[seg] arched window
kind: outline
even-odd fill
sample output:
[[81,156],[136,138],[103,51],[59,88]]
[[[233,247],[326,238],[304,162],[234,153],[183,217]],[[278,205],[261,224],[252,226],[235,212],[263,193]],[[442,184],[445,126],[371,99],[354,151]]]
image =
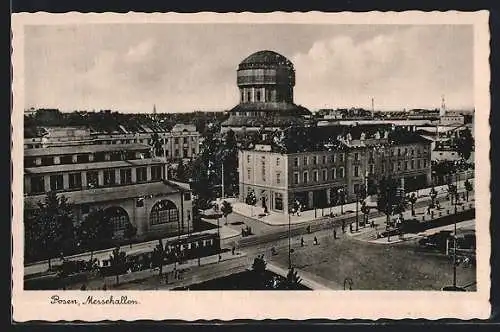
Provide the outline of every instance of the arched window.
[[104,212],[113,226],[113,230],[116,231],[124,230],[129,222],[129,217],[127,213],[123,208],[119,207],[110,207],[106,209],[105,208]]
[[179,212],[176,206],[172,201],[168,200],[161,200],[154,205],[151,211],[150,216],[150,221],[151,225],[164,224],[173,222],[177,223],[179,220]]

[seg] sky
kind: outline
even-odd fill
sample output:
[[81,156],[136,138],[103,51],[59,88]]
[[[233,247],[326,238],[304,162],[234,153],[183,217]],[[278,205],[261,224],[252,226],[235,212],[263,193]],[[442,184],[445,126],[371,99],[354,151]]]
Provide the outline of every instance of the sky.
[[294,91],[294,102],[310,109],[356,107],[370,108],[373,97],[376,110],[396,110],[415,108],[439,108],[443,94],[449,109],[473,108],[473,26],[463,25],[347,25],[279,24],[152,24],[96,24],[27,26],[25,30],[25,108],[58,108],[63,111],[112,109],[123,112],[143,113],[152,111],[154,104],[158,112],[221,111],[229,109],[237,104],[239,95],[236,83],[236,70],[239,63],[250,54],[260,50],[272,50],[282,54],[293,62],[296,70],[296,85]]

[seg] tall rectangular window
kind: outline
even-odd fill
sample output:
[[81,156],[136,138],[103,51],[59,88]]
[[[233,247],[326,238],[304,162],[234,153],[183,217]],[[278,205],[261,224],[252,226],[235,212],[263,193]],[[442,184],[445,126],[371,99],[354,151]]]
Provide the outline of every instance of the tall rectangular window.
[[408,161],[405,161],[404,165],[404,169],[407,170],[408,170]]
[[306,184],[308,183],[308,173],[307,171],[303,173],[303,183]]
[[279,184],[281,183],[281,172],[276,172],[276,183]]
[[345,168],[342,167],[338,168],[337,173],[337,177],[340,178],[344,178],[344,169]]
[[280,159],[278,156],[276,159],[276,166],[280,166]]
[[327,181],[328,179],[328,175],[327,170],[322,170],[322,181]]
[[322,157],[322,163],[325,164],[327,163],[327,157],[328,156],[324,155]]
[[42,157],[41,160],[43,166],[49,166],[54,164],[54,157],[50,156],[48,157]]
[[41,193],[45,192],[45,184],[44,177],[42,176],[34,176],[30,178],[31,189],[31,193]]
[[336,162],[336,155],[337,154],[333,153],[330,158],[331,158],[331,162],[334,163]]
[[412,158],[411,163],[411,169],[414,169],[415,167],[415,162]]
[[82,186],[82,180],[81,173],[70,173],[69,176],[69,187],[70,189],[74,189],[81,188]]
[[299,173],[295,172],[293,175],[293,182],[294,184],[298,184],[299,182]]
[[114,185],[116,184],[115,171],[114,169],[103,170],[104,180],[104,185],[108,186],[109,185]]
[[369,172],[370,174],[374,174],[374,166],[375,165],[371,164],[369,166]]
[[88,163],[89,161],[89,155],[87,154],[80,154],[78,155],[77,156],[77,163]]
[[96,171],[90,171],[88,172],[87,173],[87,186],[90,188],[96,188],[99,186],[98,179],[98,172]]
[[314,182],[318,182],[319,180],[318,172],[319,171],[315,170],[313,172],[313,180]]
[[419,159],[417,159],[417,169],[420,169],[421,167],[421,160]]
[[307,166],[308,162],[308,158],[309,157],[305,156],[303,158],[303,165],[306,166]]
[[131,184],[132,182],[132,180],[131,169],[121,169],[120,172],[120,183],[123,184]]
[[50,178],[50,187],[52,191],[62,190],[63,188],[63,175],[61,174],[57,174],[59,175],[51,175]]
[[354,169],[354,175],[355,177],[359,177],[359,166],[355,166]]
[[137,168],[136,169],[136,178],[138,183],[145,182],[147,181],[147,167],[139,167]]
[[344,162],[345,158],[345,157],[344,153],[340,153],[339,157],[341,162]]
[[331,171],[331,176],[332,180],[337,178],[337,173],[335,168],[334,167]]
[[354,154],[354,159],[355,161],[359,161],[359,153],[357,152],[355,153]]
[[296,157],[294,159],[294,167],[298,167],[299,165],[299,159],[300,158]]
[[162,166],[160,165],[156,165],[151,167],[151,176],[153,181],[157,181],[161,179],[162,170]]
[[318,157],[317,156],[313,156],[313,165],[317,165]]

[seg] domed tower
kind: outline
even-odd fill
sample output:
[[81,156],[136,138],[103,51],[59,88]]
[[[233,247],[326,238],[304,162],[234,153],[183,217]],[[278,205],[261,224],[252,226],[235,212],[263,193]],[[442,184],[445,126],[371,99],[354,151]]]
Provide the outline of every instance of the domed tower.
[[293,88],[295,84],[295,71],[292,63],[285,57],[273,51],[259,51],[249,56],[240,63],[237,72],[237,83],[240,90],[240,103],[293,103]]
[[230,116],[228,120],[222,124],[223,128],[236,130],[243,129],[268,128],[272,129],[304,124],[304,116],[311,115],[310,111],[303,107],[294,104],[293,93],[295,82],[295,70],[292,62],[282,55],[273,51],[265,50],[254,53],[243,60],[239,65],[237,71],[237,83],[240,95],[239,104],[229,111]]

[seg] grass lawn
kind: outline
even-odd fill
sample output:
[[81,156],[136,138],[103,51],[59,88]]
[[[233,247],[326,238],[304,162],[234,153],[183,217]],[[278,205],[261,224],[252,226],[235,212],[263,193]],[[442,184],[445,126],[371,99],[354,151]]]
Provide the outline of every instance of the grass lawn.
[[[297,268],[343,285],[345,278],[351,278],[353,282],[353,289],[362,290],[440,290],[443,286],[452,284],[453,276],[453,271],[451,263],[448,257],[436,253],[420,251],[417,247],[416,242],[412,241],[393,245],[373,244],[356,240],[341,235],[341,239],[326,238],[320,239],[320,244],[314,247],[309,240],[308,245],[302,248],[295,246],[292,255],[293,265]],[[475,267],[465,268],[460,265],[457,269],[457,285],[461,286],[476,281],[476,272]],[[278,254],[271,259],[283,266],[287,265],[287,258],[286,250],[280,250]],[[474,285],[467,290],[475,290]]]

